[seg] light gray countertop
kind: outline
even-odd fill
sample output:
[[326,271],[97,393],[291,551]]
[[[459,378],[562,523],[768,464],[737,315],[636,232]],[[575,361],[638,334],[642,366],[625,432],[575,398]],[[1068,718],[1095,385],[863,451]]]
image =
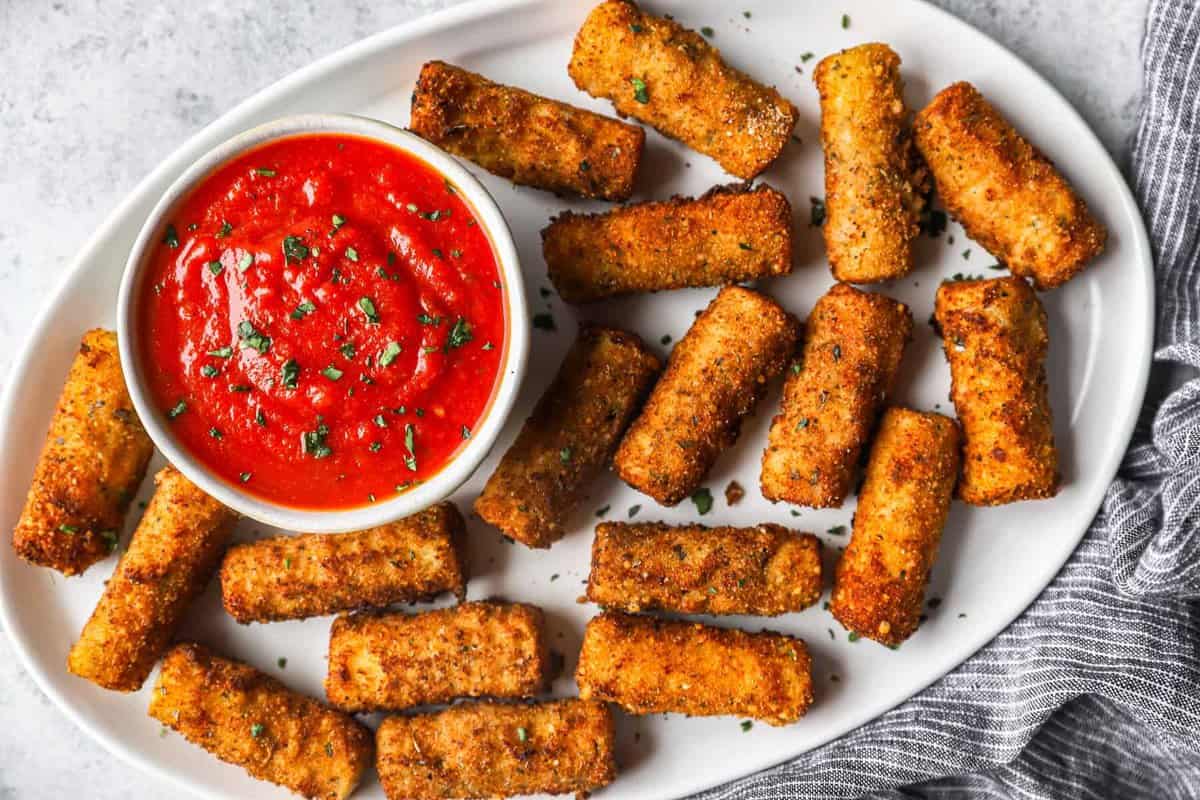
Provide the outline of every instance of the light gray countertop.
[[[365,36],[453,4],[454,0],[305,0],[194,0],[167,4],[150,0],[0,0],[0,383],[4,380],[36,312],[91,232],[138,181],[187,137],[250,94],[317,58]],[[934,0],[1009,47],[1051,81],[1084,116],[1124,167],[1138,101],[1141,75],[1139,56],[1146,0]],[[0,637],[0,800],[38,798],[106,800],[177,796],[172,788],[114,759],[57,711],[21,668],[6,637]]]

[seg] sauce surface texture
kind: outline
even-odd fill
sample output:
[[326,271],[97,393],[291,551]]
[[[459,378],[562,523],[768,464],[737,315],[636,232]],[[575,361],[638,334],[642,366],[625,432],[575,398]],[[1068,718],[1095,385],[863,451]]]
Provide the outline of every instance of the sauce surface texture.
[[489,239],[453,185],[426,163],[386,145],[352,136],[323,134],[286,138],[247,153],[206,178],[178,208],[157,247],[141,299],[141,349],[150,390],[182,444],[217,474],[267,500],[299,508],[344,508],[380,502],[439,471],[463,444],[488,406],[503,358],[505,326],[499,270]]

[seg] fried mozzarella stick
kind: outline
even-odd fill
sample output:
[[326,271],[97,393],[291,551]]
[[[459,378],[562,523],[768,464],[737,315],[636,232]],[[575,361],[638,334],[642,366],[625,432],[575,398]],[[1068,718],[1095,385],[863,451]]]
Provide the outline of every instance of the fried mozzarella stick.
[[753,189],[742,186],[716,187],[698,199],[681,198],[622,207],[603,214],[578,214],[568,211],[559,215],[542,231],[543,251],[550,280],[566,303],[581,304],[624,294],[727,284],[790,273],[792,266],[791,209],[785,195],[762,183]]
[[1051,289],[1068,281],[1104,249],[1107,233],[1054,165],[1015,130],[971,84],[962,81],[943,90],[917,116],[914,126],[915,142],[932,172],[938,194],[949,213],[961,222],[968,235],[1010,269],[1014,275],[1030,277],[1038,289]]
[[424,600],[446,591],[464,598],[466,579],[464,519],[449,501],[399,521],[361,532],[277,537],[236,545],[227,552],[220,573],[223,603],[227,612],[240,623],[277,621],[318,616],[357,609]]
[[621,436],[661,367],[661,362],[636,335],[621,330],[585,325],[548,388],[474,504],[475,512],[506,535],[531,547],[546,548],[563,536],[567,517],[582,499],[589,484],[607,466]]
[[959,468],[960,435],[957,424],[946,416],[894,407],[885,411],[873,444],[854,519],[851,539],[837,567],[830,607],[835,618],[850,631],[890,646],[899,645],[918,628],[924,593],[941,538]]
[[666,505],[675,505],[695,491],[721,452],[736,442],[742,418],[751,411],[771,378],[782,371],[795,348],[799,325],[793,317],[764,295],[739,287],[726,287],[716,297],[672,351],[666,371],[655,387],[640,416],[632,424],[613,459],[617,473],[626,483]]
[[348,712],[399,710],[418,705],[442,703],[461,697],[523,698],[533,696],[546,686],[550,676],[543,612],[535,606],[517,603],[474,602],[419,614],[365,612],[337,618],[331,629],[326,695],[332,705]]
[[444,149],[513,182],[556,192],[564,192],[608,200],[625,200],[630,196],[644,141],[644,131],[639,127],[489,80],[479,75],[438,60],[424,64],[412,96],[410,127],[413,132]]
[[764,498],[813,507],[839,507],[851,490],[853,478],[863,448],[897,372],[905,346],[911,338],[913,323],[908,307],[881,294],[864,293],[846,284],[836,284],[816,304],[806,323],[802,362],[786,376],[780,412],[773,420],[762,462],[761,484]]
[[281,785],[304,797],[325,800],[341,800],[352,794],[370,761],[373,748],[370,730],[345,714],[290,689],[273,678],[244,663],[221,658],[198,644],[186,643],[175,646],[166,654],[149,708],[149,715],[224,761],[241,767],[254,778]]
[[155,476],[156,491],[87,624],[67,657],[68,670],[107,689],[129,692],[139,690],[152,669],[167,648],[187,609],[210,581],[229,542],[237,515],[208,496],[169,465]]
[[734,715],[753,718],[777,726],[795,722],[806,713],[813,700],[810,658],[804,641],[781,633],[766,631],[758,633],[607,611],[593,618],[586,627],[576,678],[582,698],[609,701],[636,715],[673,712],[694,716]]
[[868,43],[828,56],[818,64],[813,76],[821,102],[821,136],[825,158],[826,216],[823,228],[827,254],[836,280],[869,284],[902,277],[913,268],[913,244],[919,234],[919,219],[929,191],[928,174],[914,148],[908,125],[908,110],[904,105],[899,56],[883,43]]
[[19,556],[33,564],[53,568],[68,576],[77,575],[115,550],[128,506],[143,478],[154,447],[136,414],[127,391],[119,359],[116,334],[96,328],[85,333],[66,380],[38,462],[24,508],[14,530],[13,547]]
[[944,348],[951,369],[953,402],[965,437],[963,474],[959,489],[961,500],[974,505],[993,505],[1055,496],[1061,483],[1054,440],[1045,367],[1048,338],[1046,314],[1034,291],[1022,278],[1011,278],[943,283],[937,293],[935,312],[944,337]]
[[568,72],[578,88],[593,96],[610,100],[620,114],[631,116],[715,159],[728,173],[749,180],[765,169],[781,152],[794,127],[799,112],[773,88],[762,85],[722,61],[720,53],[699,34],[665,18],[642,12],[632,0],[606,0],[593,9],[576,35]]
[[625,611],[663,610],[689,614],[740,614],[772,616],[800,610],[818,601],[822,591],[821,542],[813,534],[795,532],[777,524],[764,524],[746,528],[724,527],[708,528],[701,525],[669,526],[662,523],[602,523],[596,527],[586,599],[608,608]]
[[376,767],[388,800],[442,800],[446,798],[499,798],[521,795],[574,793],[581,797],[612,782],[616,775],[613,716],[607,705],[572,698],[533,704],[463,703],[438,712],[385,718],[378,729]]

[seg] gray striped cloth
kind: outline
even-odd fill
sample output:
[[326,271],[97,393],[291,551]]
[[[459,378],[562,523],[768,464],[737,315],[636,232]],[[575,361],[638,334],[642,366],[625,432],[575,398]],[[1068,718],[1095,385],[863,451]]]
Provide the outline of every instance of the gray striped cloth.
[[1200,798],[1200,379],[1195,377],[1200,364],[1200,207],[1200,0],[1153,0],[1143,46],[1144,93],[1132,161],[1134,189],[1148,225],[1157,262],[1158,324],[1151,388],[1134,441],[1092,527],[1058,577],[1014,624],[968,661],[916,697],[847,736],[784,765],[701,795],[704,800],[873,797],[1102,798]]

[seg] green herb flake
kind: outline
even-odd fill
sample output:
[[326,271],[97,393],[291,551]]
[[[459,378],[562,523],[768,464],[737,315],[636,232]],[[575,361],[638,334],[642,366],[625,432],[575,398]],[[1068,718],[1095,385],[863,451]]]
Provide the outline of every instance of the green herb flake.
[[494,349],[493,343],[489,341],[484,344],[481,349],[484,351],[490,351]]
[[691,499],[696,506],[697,512],[701,515],[707,514],[712,509],[713,503],[713,498],[709,488],[701,488],[692,494]]
[[281,669],[286,669],[287,663],[288,663],[288,659],[284,657],[277,658],[277,666]]
[[330,456],[333,452],[327,443],[328,428],[324,423],[320,423],[314,431],[304,432],[302,436],[302,453],[313,456],[318,459]]
[[471,326],[469,322],[463,317],[458,317],[449,333],[447,341],[447,347],[452,349],[461,347],[471,341],[473,337]]
[[283,252],[287,261],[292,262],[299,262],[308,257],[310,250],[305,244],[302,238],[298,236],[291,235],[284,238],[283,243]]
[[828,529],[827,533],[831,535],[841,536],[846,534],[847,528],[843,525],[838,525]]
[[516,734],[519,741],[524,742],[528,741],[528,733],[525,727],[518,727],[516,730]]
[[381,321],[377,312],[375,304],[371,298],[364,296],[359,299],[357,303],[358,308],[363,312],[367,319],[372,324],[377,324]]
[[861,638],[859,633],[852,631],[847,638],[851,642],[857,642]]
[[216,238],[227,238],[232,232],[233,228],[232,224],[227,221],[223,220],[220,228],[216,235]]
[[61,524],[58,529],[61,532],[69,534],[74,534],[78,533],[78,527],[66,524]]
[[814,57],[814,53],[810,51],[803,53],[800,57],[802,62],[806,63]]
[[823,199],[816,197],[810,197],[811,208],[810,211],[810,227],[820,227],[824,224],[826,217],[826,207]]
[[642,507],[640,504],[635,504],[630,507],[627,512],[628,518],[632,518],[636,516],[640,511]]
[[841,27],[844,29],[849,29],[851,22],[849,14],[843,14],[841,18]]
[[115,552],[119,543],[118,533],[114,530],[104,530],[99,534],[106,544],[109,553]]
[[640,25],[635,23],[629,26],[631,31],[636,34],[643,32],[644,28]]
[[220,348],[213,350],[207,352],[207,355],[222,358],[228,358],[232,356],[234,350],[229,346],[225,346]]
[[548,313],[540,313],[533,316],[532,321],[533,327],[543,330],[550,331],[556,331],[557,327],[553,316]]
[[630,79],[632,85],[634,90],[634,97],[637,102],[644,104],[649,103],[649,98],[646,83],[640,78],[635,77]]
[[252,738],[259,739],[263,734],[266,728],[260,723],[256,723],[251,726],[250,731]]
[[271,339],[256,329],[254,325],[248,321],[244,320],[239,323],[237,331],[240,338],[242,347],[253,349],[260,354],[264,354],[270,350],[271,346]]
[[169,223],[166,227],[163,243],[172,248],[178,248],[180,243],[178,235],[175,226]]
[[660,338],[660,342],[663,346],[670,344],[673,338],[669,335],[664,335]]
[[332,221],[332,228],[330,235],[334,233],[346,223],[346,219],[340,214],[333,214],[331,219]]
[[253,171],[258,175],[264,177],[275,177],[277,174],[276,170],[268,168],[257,168]]
[[333,746],[331,742],[327,742],[325,745],[325,752],[328,757],[332,758],[334,754],[334,750]]
[[208,432],[211,438],[218,440],[221,440],[223,437],[223,433],[219,429],[215,427],[211,427]]
[[461,436],[463,440],[469,440],[471,437],[471,430],[468,426],[464,425],[461,428]]
[[248,482],[252,477],[252,473],[248,472],[242,472],[239,476],[240,482],[244,483]]
[[347,247],[344,252],[345,257],[351,261],[357,263],[359,259],[358,254],[355,248],[351,247]]
[[611,507],[610,505],[606,505],[596,510],[595,515],[598,517],[603,517],[610,511]]
[[202,376],[210,378],[216,377],[220,374],[220,370],[212,365],[206,364],[201,367],[200,372]]
[[186,401],[181,399],[167,413],[167,417],[170,419],[174,419],[178,417],[187,410],[187,405]]
[[213,275],[220,275],[224,268],[223,264],[219,260],[214,260],[207,263],[210,270]]
[[281,367],[281,375],[283,386],[289,389],[296,389],[298,385],[298,378],[300,371],[300,365],[293,359],[288,359]]
[[739,242],[739,248],[746,251],[751,251],[753,250],[752,246],[748,243],[744,242]]
[[266,420],[265,416],[262,411],[261,408],[257,408],[255,414],[255,423],[262,427],[266,427]]
[[309,314],[315,312],[316,307],[312,302],[305,300],[298,304],[294,310],[290,314],[291,319],[296,320],[302,319]]
[[565,464],[570,462],[572,458],[572,448],[568,446],[560,449],[559,454],[560,461]]
[[238,271],[244,273],[254,262],[254,257],[248,252],[242,255],[237,264]]
[[749,732],[753,726],[753,722],[749,720],[745,720],[740,723],[740,727],[743,732]]
[[344,372],[331,364],[322,370],[322,374],[327,378],[332,381],[340,380],[344,373]]
[[706,37],[711,38],[714,36],[714,29],[708,26],[703,26],[700,30],[702,34]]

